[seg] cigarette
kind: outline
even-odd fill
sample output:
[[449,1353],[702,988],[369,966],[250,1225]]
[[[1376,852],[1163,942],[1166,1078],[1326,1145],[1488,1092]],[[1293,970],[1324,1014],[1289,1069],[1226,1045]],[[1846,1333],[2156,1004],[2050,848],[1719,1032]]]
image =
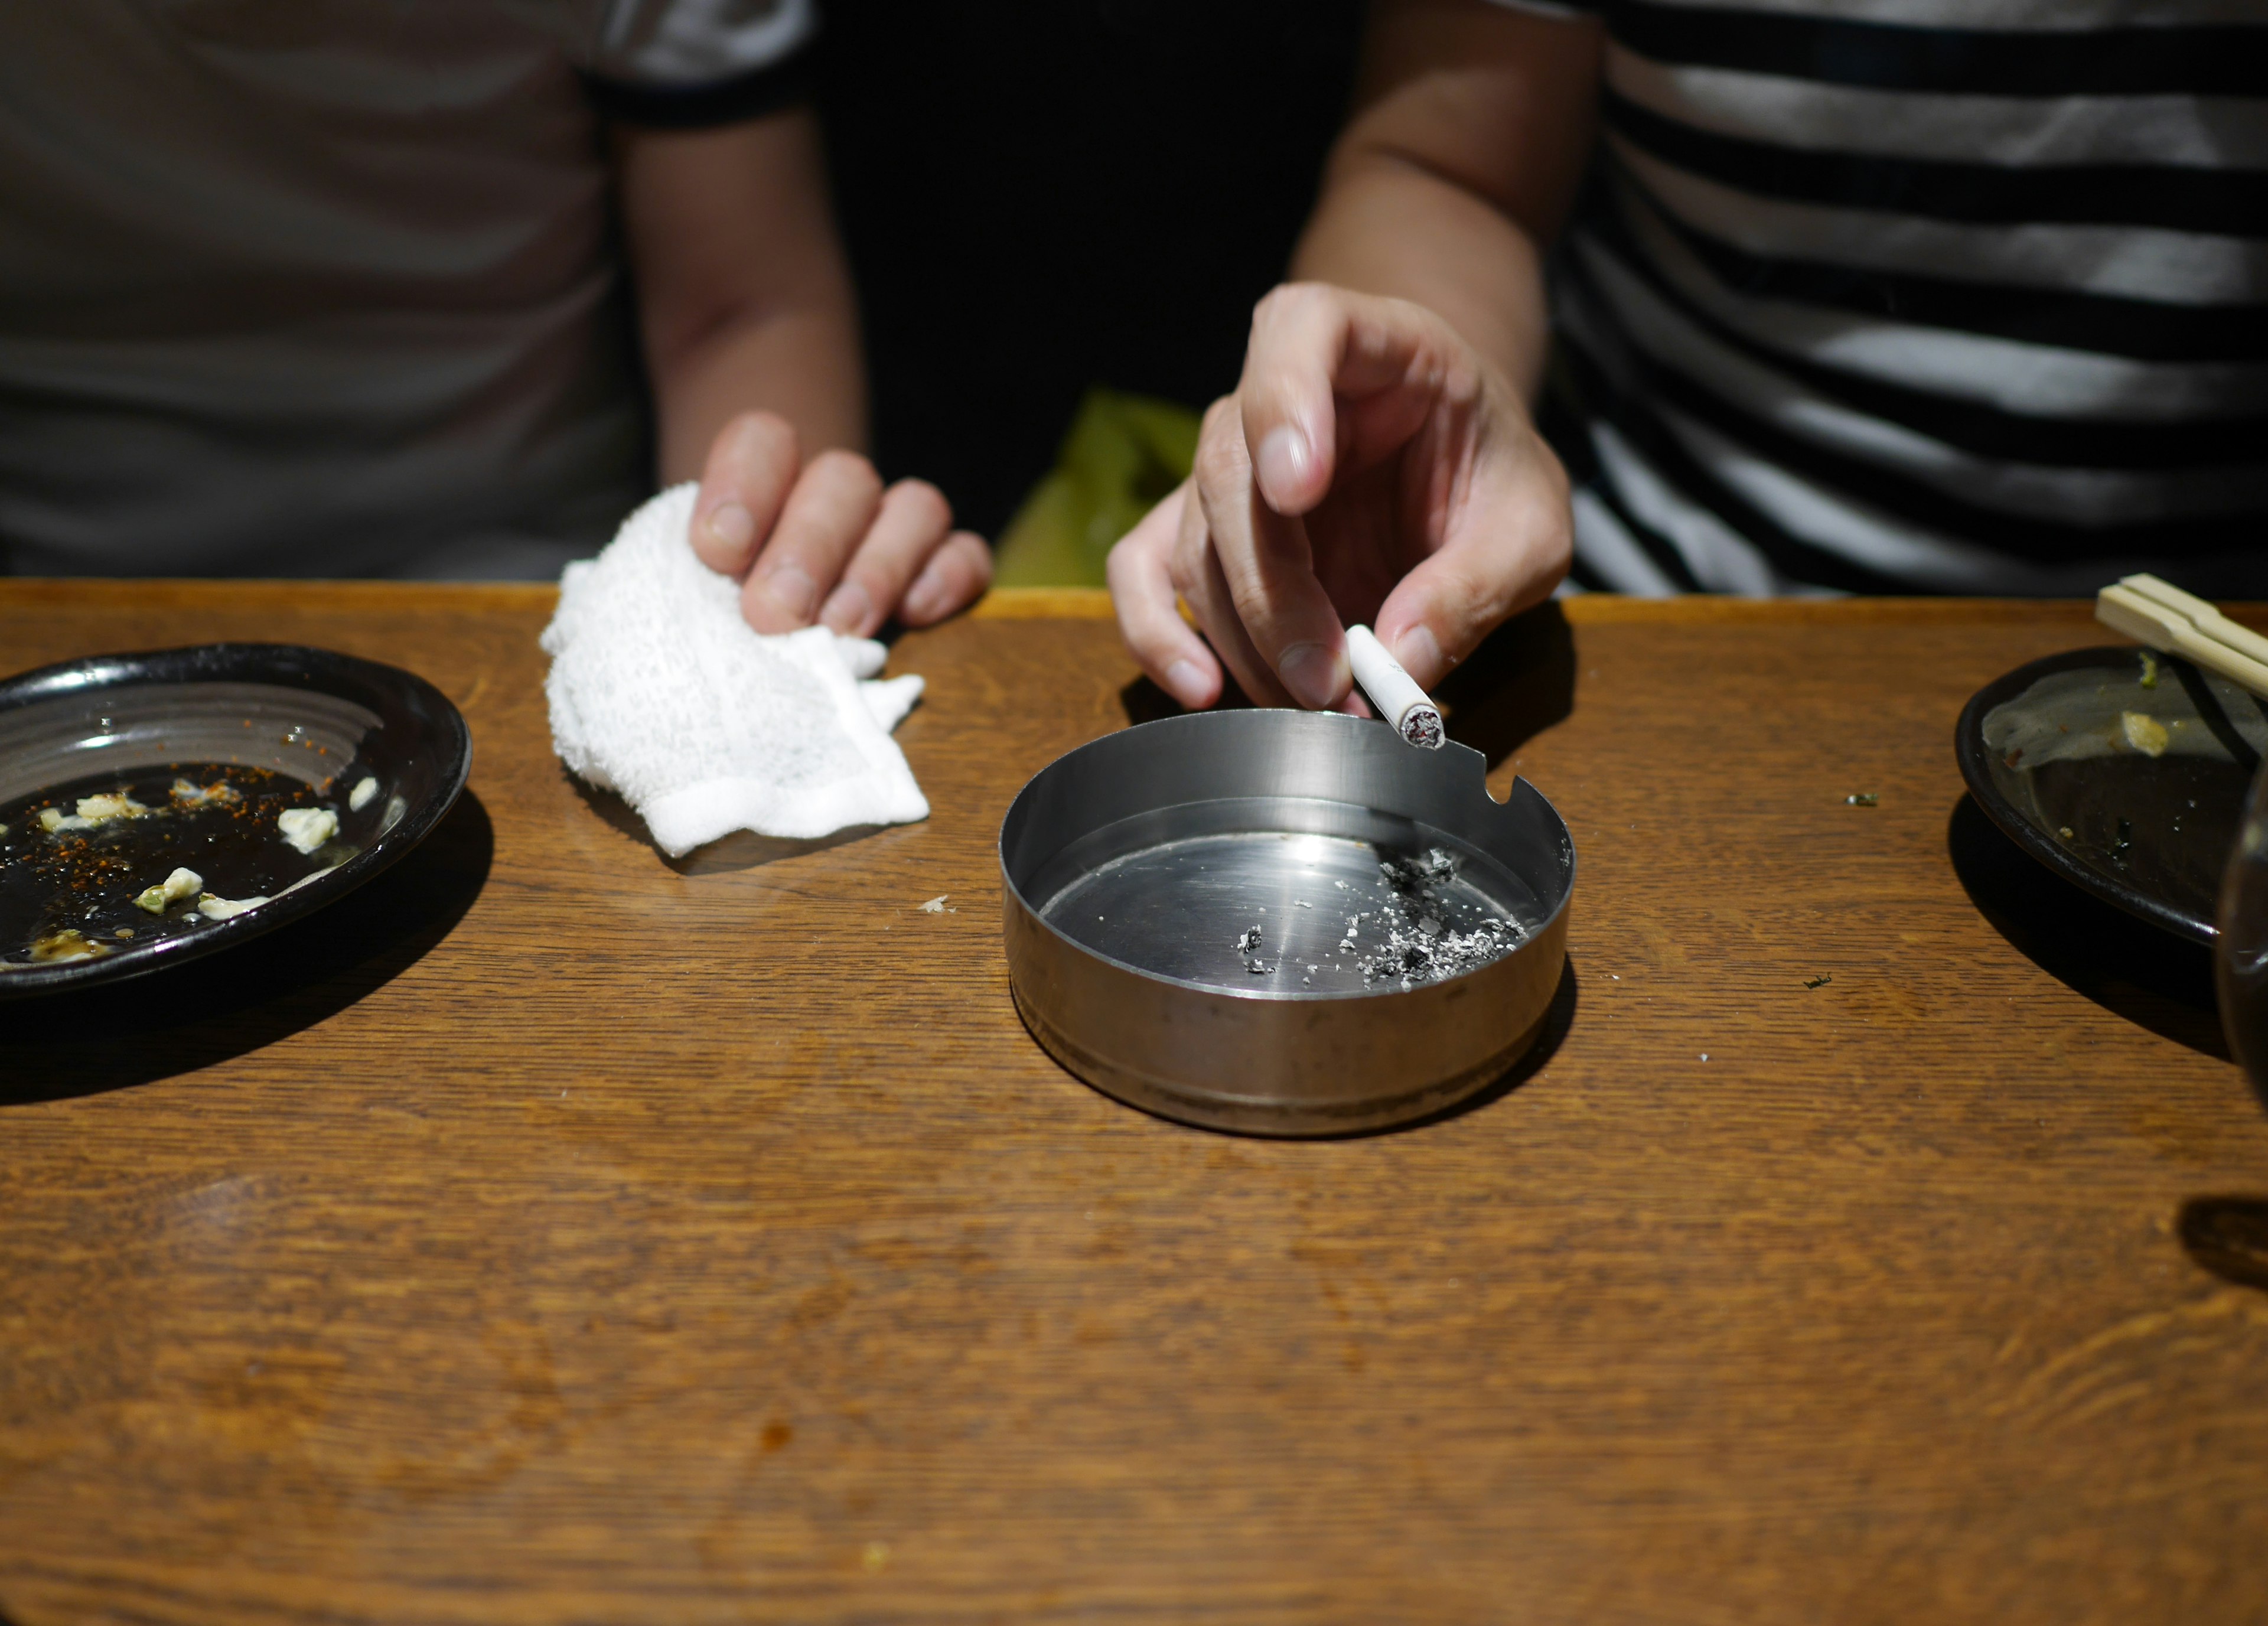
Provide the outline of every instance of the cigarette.
[[1348,649],[1354,676],[1375,710],[1410,746],[1435,750],[1443,743],[1444,731],[1440,711],[1366,626],[1358,625],[1347,629]]

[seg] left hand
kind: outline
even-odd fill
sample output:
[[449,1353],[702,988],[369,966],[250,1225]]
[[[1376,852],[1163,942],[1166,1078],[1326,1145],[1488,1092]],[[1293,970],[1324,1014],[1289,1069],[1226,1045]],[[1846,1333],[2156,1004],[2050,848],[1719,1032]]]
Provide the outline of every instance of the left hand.
[[872,636],[893,615],[907,627],[927,627],[966,607],[983,593],[992,577],[991,553],[979,536],[953,528],[950,505],[935,486],[915,479],[885,487],[870,461],[854,452],[827,450],[803,465],[796,429],[771,413],[750,411],[727,423],[711,446],[691,526],[694,551],[708,567],[742,581],[742,614],[758,633],[786,633],[819,622],[846,636]]

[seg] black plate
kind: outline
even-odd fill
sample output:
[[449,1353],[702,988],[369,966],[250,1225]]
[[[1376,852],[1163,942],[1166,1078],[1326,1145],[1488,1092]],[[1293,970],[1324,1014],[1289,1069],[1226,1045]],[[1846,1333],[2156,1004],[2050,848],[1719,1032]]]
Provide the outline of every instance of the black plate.
[[[122,783],[179,763],[230,763],[282,775],[276,784],[322,789],[342,820],[332,853],[347,856],[317,879],[226,920],[160,916],[128,943],[100,936],[101,957],[0,969],[0,1000],[127,979],[217,951],[310,915],[391,866],[431,833],[465,786],[470,767],[470,735],[460,712],[431,683],[397,668],[314,648],[264,644],[211,644],[190,648],[90,658],[38,669],[0,682],[0,808],[97,778]],[[131,820],[151,830],[146,855],[120,835],[121,870],[158,879],[172,855],[151,843],[163,820]],[[40,903],[26,865],[7,875],[15,915]],[[349,809],[350,791],[367,776],[378,788],[361,808]],[[118,899],[79,891],[71,903],[114,910]],[[16,954],[24,944],[0,942],[0,954]]]
[[[1968,789],[1995,823],[2024,850],[2070,883],[2176,935],[2208,946],[2214,941],[2218,886],[2241,822],[2246,792],[2268,738],[2268,712],[2247,692],[2190,664],[2129,647],[2083,649],[2029,663],[1989,684],[1969,701],[1956,725],[1956,753]],[[2162,754],[2154,757],[2131,745],[2124,714],[2132,710],[2166,731]],[[2144,744],[2160,742],[2144,727]]]

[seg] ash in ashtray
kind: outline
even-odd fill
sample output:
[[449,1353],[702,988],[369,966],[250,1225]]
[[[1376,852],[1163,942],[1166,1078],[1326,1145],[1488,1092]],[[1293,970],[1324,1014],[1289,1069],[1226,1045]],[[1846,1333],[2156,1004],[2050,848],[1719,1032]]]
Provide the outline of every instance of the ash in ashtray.
[[1485,916],[1469,931],[1460,932],[1451,925],[1448,890],[1455,877],[1457,863],[1454,855],[1437,846],[1420,855],[1391,855],[1379,864],[1380,880],[1388,895],[1381,909],[1351,916],[1342,950],[1358,950],[1358,938],[1367,934],[1373,940],[1358,966],[1366,985],[1397,979],[1404,989],[1458,975],[1491,961],[1514,948],[1527,934],[1516,923],[1495,915]]
[[1428,887],[1444,885],[1454,879],[1457,861],[1445,850],[1436,846],[1422,855],[1392,855],[1379,863],[1380,877],[1396,893],[1409,897],[1423,894]]
[[[1061,915],[1095,934],[1104,953],[1158,955],[1161,971],[1239,992],[1341,996],[1412,989],[1471,972],[1524,945],[1530,935],[1503,895],[1513,882],[1495,871],[1485,856],[1449,845],[1367,842],[1336,836],[1269,833],[1262,842],[1240,833],[1215,839],[1234,863],[1222,865],[1226,879],[1214,879],[1182,857],[1173,892],[1149,883],[1127,887],[1108,907],[1101,895],[1082,895]],[[1127,922],[1175,918],[1197,931],[1195,941],[1177,935],[1169,945],[1154,947],[1133,931],[1125,938],[1106,938]]]

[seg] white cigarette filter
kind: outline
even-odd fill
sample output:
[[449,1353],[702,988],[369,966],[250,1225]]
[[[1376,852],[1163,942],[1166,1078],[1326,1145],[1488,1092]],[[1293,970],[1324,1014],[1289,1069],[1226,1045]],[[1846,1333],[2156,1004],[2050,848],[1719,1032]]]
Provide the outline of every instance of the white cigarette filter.
[[1437,749],[1446,738],[1440,711],[1366,626],[1356,625],[1347,629],[1348,650],[1354,677],[1375,710],[1410,745],[1426,749]]

